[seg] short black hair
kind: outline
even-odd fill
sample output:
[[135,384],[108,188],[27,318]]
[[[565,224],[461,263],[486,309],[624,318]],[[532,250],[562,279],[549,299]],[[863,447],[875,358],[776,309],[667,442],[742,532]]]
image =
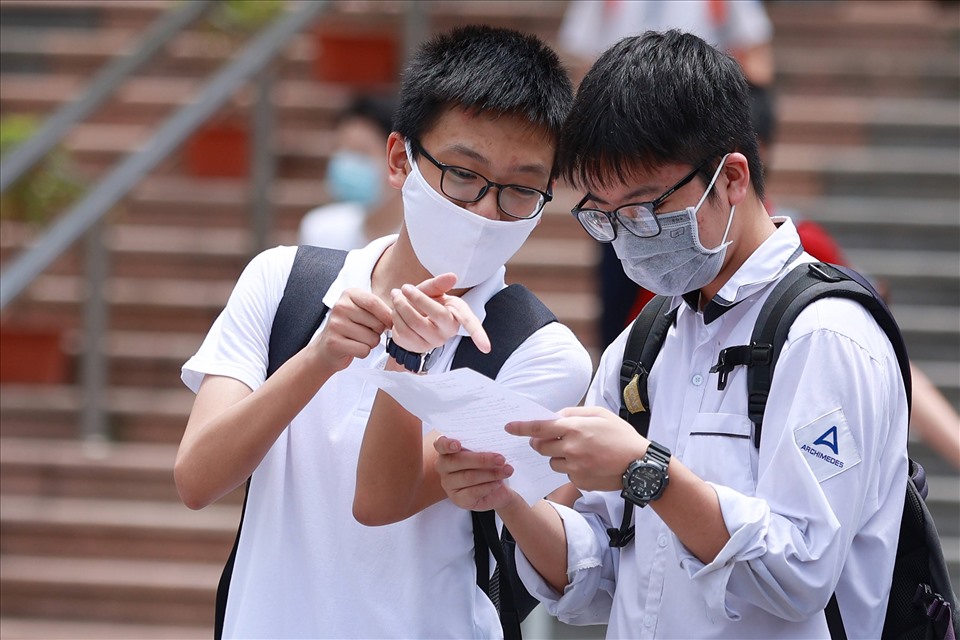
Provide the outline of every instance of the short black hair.
[[350,118],[360,118],[368,121],[381,130],[385,139],[393,130],[393,121],[397,106],[396,97],[384,95],[363,94],[354,97],[343,111],[337,116],[337,125]]
[[556,141],[573,100],[572,84],[556,53],[538,37],[509,29],[470,24],[438,36],[420,46],[403,71],[394,129],[407,139],[418,140],[436,123],[440,116],[451,108],[460,107],[479,113],[507,114],[519,116],[546,133]]
[[557,160],[561,173],[577,187],[607,187],[628,181],[631,172],[638,169],[652,170],[669,163],[681,163],[696,166],[706,163],[700,174],[708,183],[722,156],[728,152],[739,151],[747,157],[753,186],[760,199],[764,194],[763,171],[751,118],[748,85],[738,63],[694,35],[671,30],[662,33],[649,31],[641,35],[625,38],[602,54],[581,82],[573,107],[562,131]]

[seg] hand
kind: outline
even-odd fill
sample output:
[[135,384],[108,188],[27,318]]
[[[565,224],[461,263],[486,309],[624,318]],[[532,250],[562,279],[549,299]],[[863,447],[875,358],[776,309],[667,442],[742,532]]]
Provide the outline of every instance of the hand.
[[643,456],[649,442],[637,433],[629,424],[608,410],[598,407],[575,407],[562,410],[560,419],[509,423],[505,429],[513,435],[530,436],[530,446],[543,456],[550,457],[550,467],[558,472],[566,474],[577,488],[584,490],[618,491],[622,488],[622,476],[630,462]]
[[393,338],[404,349],[418,353],[423,353],[442,345],[458,333],[460,326],[464,327],[480,351],[490,353],[490,341],[480,321],[460,297],[445,295],[456,283],[456,274],[448,273],[428,279],[416,286],[405,284],[399,289],[393,289],[391,293],[394,309],[392,318]]
[[316,344],[322,359],[332,370],[338,371],[347,367],[354,358],[365,358],[379,343],[383,332],[392,326],[391,310],[382,300],[372,293],[357,289],[346,289],[329,313],[327,323]]
[[505,460],[501,454],[473,452],[462,448],[459,442],[441,435],[434,442],[434,447],[439,455],[436,465],[442,487],[450,500],[459,507],[470,510],[481,511],[496,509],[508,503],[517,494],[502,481],[512,475],[514,470]]

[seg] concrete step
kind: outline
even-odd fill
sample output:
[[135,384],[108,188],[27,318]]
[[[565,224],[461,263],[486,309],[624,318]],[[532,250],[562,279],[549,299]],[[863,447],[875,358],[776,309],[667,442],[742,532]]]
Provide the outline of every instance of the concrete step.
[[176,444],[156,444],[141,442],[118,442],[88,443],[74,437],[66,439],[22,438],[3,437],[0,449],[0,478],[4,497],[4,515],[6,515],[6,496],[21,496],[72,498],[106,498],[120,500],[156,501],[174,503],[179,501],[173,481],[173,467],[176,451]]
[[0,636],[7,640],[206,640],[213,636],[213,624],[198,626],[172,626],[156,624],[126,624],[114,622],[92,622],[85,620],[52,620],[44,618],[19,618],[3,616],[0,620]]
[[0,549],[6,555],[83,558],[121,558],[153,561],[222,563],[228,557],[235,539],[240,516],[240,504],[212,505],[195,513],[179,503],[136,500],[119,500],[96,498],[57,498],[10,495],[4,493],[0,527],[3,537]]
[[37,29],[92,29],[99,28],[144,29],[159,15],[171,6],[170,0],[46,0],[42,3],[38,3],[33,0],[4,0],[0,5],[0,17],[7,28],[15,27]]
[[[179,505],[180,501],[173,480],[173,467],[177,445],[170,443],[157,444],[145,442],[87,442],[74,436],[66,439],[31,437],[3,437],[0,449],[0,479],[4,496],[59,498],[106,499],[114,501],[134,501]],[[242,503],[243,489],[239,489],[220,499],[217,504],[238,506]]]
[[845,252],[849,262],[855,268],[869,277],[884,281],[889,289],[889,297],[894,304],[960,306],[960,292],[958,288],[960,256],[954,251],[933,251],[921,252],[909,250],[879,250],[853,248]]
[[863,144],[877,146],[927,146],[956,148],[960,142],[960,107],[955,100],[939,98],[906,98],[902,97],[829,95],[813,96],[801,93],[790,93],[785,89],[776,96],[777,122],[776,138],[780,143],[836,145]]
[[822,47],[775,45],[776,84],[792,92],[804,92],[810,95],[871,95],[897,97],[937,97],[946,99],[960,90],[960,65],[956,56],[956,43],[953,51],[937,52],[915,51],[879,45],[875,42],[867,46],[846,51],[832,47]]
[[[180,441],[195,395],[184,387],[166,389],[113,387],[107,390],[105,400],[108,413],[109,438],[114,441],[176,444]],[[0,437],[23,437],[50,438],[62,440],[79,437],[81,411],[84,405],[82,389],[69,385],[28,385],[4,384],[0,387]]]
[[957,150],[953,148],[897,147],[893,148],[852,146],[834,147],[800,144],[778,145],[770,167],[769,192],[791,197],[802,196],[887,196],[899,198],[913,197],[919,199],[960,199],[960,167],[956,162]]
[[825,44],[853,49],[869,44],[888,43],[893,47],[935,48],[945,42],[950,44],[952,35],[957,31],[957,8],[950,3],[916,2],[909,0],[889,0],[879,3],[868,0],[848,0],[844,2],[806,0],[802,2],[779,2],[766,5],[766,9],[775,26],[776,41],[788,43],[800,42],[815,47]]
[[957,214],[957,200],[928,198],[923,199],[863,196],[783,196],[773,193],[774,213],[812,220],[824,225],[844,249],[876,249],[880,248],[949,251],[960,251],[960,218]]
[[0,613],[5,617],[75,620],[180,626],[198,626],[210,623],[214,611],[215,589],[222,568],[221,564],[205,564],[190,562],[151,561],[7,555],[0,556],[0,583],[4,596],[0,605]]
[[[85,122],[145,125],[157,125],[177,109],[190,103],[207,83],[208,77],[135,76],[123,83],[109,101],[87,118]],[[344,86],[311,80],[298,80],[281,77],[276,82],[271,96],[277,125],[300,129],[331,130],[337,113],[347,105],[351,94]],[[40,74],[8,73],[0,75],[0,85],[4,89],[0,99],[0,107],[11,112],[22,113],[47,114],[79,95],[90,80],[82,75],[44,73]],[[255,99],[255,91],[247,84],[233,96],[224,110],[247,115]]]

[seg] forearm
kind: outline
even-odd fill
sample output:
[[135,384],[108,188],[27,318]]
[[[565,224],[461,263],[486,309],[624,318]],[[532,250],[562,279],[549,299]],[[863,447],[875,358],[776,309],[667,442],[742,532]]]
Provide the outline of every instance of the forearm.
[[940,455],[956,468],[960,469],[960,421],[955,410],[923,372],[911,363],[911,372],[913,397],[911,425],[915,432]]
[[304,349],[281,367],[254,392],[237,380],[216,376],[207,376],[200,388],[178,451],[174,471],[176,484],[182,500],[190,508],[199,509],[217,500],[244,482],[253,472],[281,433],[317,392],[333,372],[325,369],[311,349]]
[[675,458],[672,458],[668,469],[669,483],[661,498],[649,504],[687,549],[703,563],[708,564],[714,560],[727,542],[730,536],[725,524],[717,495],[711,486],[696,475]]
[[531,507],[519,494],[513,493],[512,499],[496,511],[529,562],[554,590],[561,594],[568,583],[567,570],[567,544],[562,520],[555,510],[544,500],[539,501]]
[[[353,512],[358,522],[370,526],[377,526],[400,521],[441,500],[444,495],[434,468],[435,454],[430,439],[423,438],[421,421],[407,411],[388,394],[378,390],[365,430],[358,462]],[[404,371],[394,360],[388,359],[387,369]]]

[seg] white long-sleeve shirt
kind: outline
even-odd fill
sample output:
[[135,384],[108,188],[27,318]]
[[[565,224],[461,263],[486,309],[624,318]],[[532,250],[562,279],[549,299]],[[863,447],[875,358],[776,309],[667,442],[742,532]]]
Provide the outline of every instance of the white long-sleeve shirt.
[[[677,319],[652,370],[648,385],[652,408],[649,438],[670,448],[676,457],[715,488],[730,539],[711,564],[697,561],[652,509],[635,509],[636,538],[623,550],[609,548],[606,528],[620,525],[624,503],[617,492],[587,492],[573,511],[555,504],[567,530],[569,585],[560,598],[521,557],[521,577],[559,619],[572,624],[608,623],[608,637],[653,638],[829,638],[823,610],[835,590],[849,638],[878,638],[881,634],[898,537],[906,480],[907,403],[897,360],[889,341],[866,310],[855,302],[830,297],[811,304],[797,317],[778,360],[766,409],[759,451],[752,442],[752,424],[747,416],[746,367],[734,368],[723,391],[717,389],[717,374],[708,372],[723,347],[747,344],[763,301],[792,264],[813,260],[803,252],[793,224],[787,219],[717,294],[727,305],[709,304],[703,313],[681,302]],[[585,403],[619,411],[619,373],[627,331],[605,351]]]

